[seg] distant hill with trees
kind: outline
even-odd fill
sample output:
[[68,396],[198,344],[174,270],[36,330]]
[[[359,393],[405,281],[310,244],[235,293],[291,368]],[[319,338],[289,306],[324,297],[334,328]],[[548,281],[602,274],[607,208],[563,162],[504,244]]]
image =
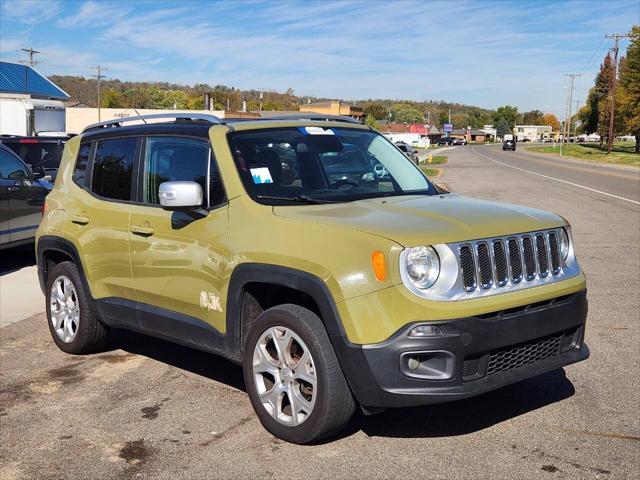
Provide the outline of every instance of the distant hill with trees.
[[[298,110],[301,104],[325,101],[336,99],[308,96],[297,96],[291,88],[283,93],[273,91],[249,90],[242,90],[222,85],[211,86],[207,84],[183,85],[164,82],[131,82],[114,79],[101,81],[101,108],[204,109],[204,94],[209,92],[214,102],[214,109],[238,111],[242,108],[243,99],[247,102],[247,109],[255,111],[260,109],[270,111]],[[449,121],[449,115],[455,128],[480,128],[488,124],[496,125],[503,117],[506,124],[512,127],[523,120],[531,125],[543,121],[543,113],[538,111],[519,113],[517,107],[507,105],[494,110],[461,104],[442,101],[417,101],[385,99],[357,100],[358,105],[363,107],[370,121],[388,120],[400,123],[429,123],[440,127]],[[97,107],[97,83],[95,79],[78,76],[67,76],[53,75],[48,78],[71,96],[71,103],[75,102],[91,107]]]

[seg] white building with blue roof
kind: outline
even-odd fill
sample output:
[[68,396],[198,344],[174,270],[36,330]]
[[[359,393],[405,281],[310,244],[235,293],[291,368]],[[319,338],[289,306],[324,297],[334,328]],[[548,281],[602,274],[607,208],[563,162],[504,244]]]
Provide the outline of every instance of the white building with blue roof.
[[36,135],[58,135],[66,131],[64,100],[69,100],[69,95],[30,66],[6,62],[0,62],[0,134],[5,135],[31,136]]

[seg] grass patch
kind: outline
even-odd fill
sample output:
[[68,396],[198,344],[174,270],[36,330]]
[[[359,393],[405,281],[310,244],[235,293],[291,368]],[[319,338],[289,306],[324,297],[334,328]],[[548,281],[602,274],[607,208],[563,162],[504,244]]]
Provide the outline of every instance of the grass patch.
[[[635,147],[634,142],[619,142],[614,144],[611,155],[606,153],[606,145],[601,149],[599,143],[568,144],[563,146],[563,156],[581,159],[601,163],[618,164],[636,166],[640,166],[640,155],[634,152]],[[559,156],[560,153],[559,144],[555,148],[551,145],[545,146],[525,147],[525,150],[533,152]]]
[[449,157],[441,155],[437,155],[432,157],[432,161],[428,163],[428,157],[424,159],[421,163],[423,165],[432,165],[443,164],[447,163]]
[[439,175],[440,171],[440,169],[424,167],[420,167],[423,172],[429,177],[434,177]]

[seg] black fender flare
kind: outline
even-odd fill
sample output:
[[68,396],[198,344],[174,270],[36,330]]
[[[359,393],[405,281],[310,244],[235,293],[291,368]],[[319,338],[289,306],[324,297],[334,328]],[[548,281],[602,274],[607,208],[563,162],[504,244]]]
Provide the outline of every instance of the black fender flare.
[[83,283],[84,290],[88,295],[90,301],[88,303],[94,314],[98,314],[95,300],[92,295],[85,273],[81,259],[76,247],[69,241],[60,237],[49,235],[43,235],[38,239],[36,247],[36,257],[39,283],[42,291],[46,297],[46,288],[48,277],[48,264],[46,261],[46,252],[54,251],[62,253],[69,257],[76,267]]
[[[337,336],[346,336],[332,295],[324,282],[317,276],[300,270],[270,264],[252,263],[245,263],[239,265],[233,270],[228,287],[227,302],[227,325],[230,331],[240,326],[242,297],[245,285],[255,282],[281,286],[300,291],[310,296],[318,306],[325,327],[330,337]],[[236,338],[240,343],[240,336]]]
[[242,297],[245,285],[254,282],[278,285],[298,290],[310,296],[318,306],[322,320],[343,372],[350,387],[357,400],[362,404],[366,404],[368,399],[364,393],[370,391],[369,385],[373,385],[375,381],[364,356],[361,345],[351,343],[347,337],[333,297],[324,281],[310,273],[291,268],[268,264],[252,263],[245,263],[237,266],[232,273],[230,280],[227,297],[227,333],[233,336],[233,342],[237,347],[237,355],[241,357],[243,348],[241,334],[241,319]]

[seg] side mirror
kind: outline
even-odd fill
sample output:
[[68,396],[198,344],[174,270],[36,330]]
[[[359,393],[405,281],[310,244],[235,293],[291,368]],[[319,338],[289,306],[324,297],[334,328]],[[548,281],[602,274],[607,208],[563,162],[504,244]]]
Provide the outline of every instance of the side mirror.
[[170,210],[196,210],[201,208],[203,200],[203,190],[199,183],[188,181],[172,181],[160,184],[159,189],[159,198],[161,206],[165,209]]
[[29,177],[27,173],[23,170],[17,170],[13,172],[11,172],[8,176],[8,178],[14,180],[25,180],[29,179]]

